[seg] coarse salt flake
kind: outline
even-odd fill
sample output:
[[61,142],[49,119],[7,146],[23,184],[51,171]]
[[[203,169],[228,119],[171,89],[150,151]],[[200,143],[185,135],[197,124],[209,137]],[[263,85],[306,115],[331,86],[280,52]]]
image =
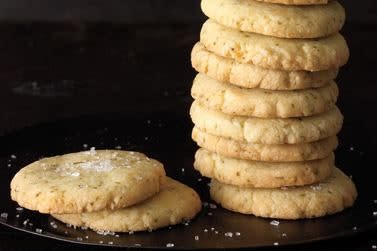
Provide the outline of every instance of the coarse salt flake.
[[169,248],[174,247],[174,243],[167,243],[166,246],[167,247]]
[[273,244],[274,246],[278,246],[279,244],[279,242],[274,242]]
[[42,229],[38,228],[36,228],[35,231],[36,232],[40,234],[41,232],[42,234]]
[[236,237],[237,236],[240,236],[242,234],[239,232],[235,232]]
[[199,240],[199,236],[197,235],[193,238],[197,241]]
[[279,226],[280,222],[276,220],[272,220],[270,223],[270,225],[277,226]]
[[227,232],[224,234],[226,237],[231,237],[229,238],[233,237],[233,233],[231,232]]

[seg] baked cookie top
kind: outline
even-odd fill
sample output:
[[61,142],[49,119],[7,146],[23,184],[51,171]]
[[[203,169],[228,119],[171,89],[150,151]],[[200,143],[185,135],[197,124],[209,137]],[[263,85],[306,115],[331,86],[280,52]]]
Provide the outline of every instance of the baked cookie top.
[[212,179],[210,190],[211,197],[225,208],[237,212],[270,218],[291,219],[314,218],[336,213],[348,207],[352,206],[357,196],[357,190],[351,179],[345,175],[342,171],[334,167],[332,174],[329,178],[324,181],[314,185],[303,186],[299,187],[284,187],[284,189],[243,188],[224,184]]
[[265,3],[253,0],[202,0],[201,5],[202,11],[210,18],[223,25],[237,30],[256,33],[271,36],[285,38],[313,38],[324,37],[338,32],[344,24],[345,20],[345,12],[342,6],[336,1],[332,1],[325,5],[295,6],[289,6],[270,3]]
[[210,109],[194,101],[190,109],[190,113],[193,123],[202,130],[211,134],[241,141],[246,141],[251,143],[268,144],[296,144],[317,141],[337,134],[341,129],[343,121],[343,117],[339,109],[335,106],[327,112],[308,117],[279,119],[273,118],[263,118],[229,115],[216,110]]
[[231,115],[248,116],[264,118],[285,118],[310,116],[328,111],[335,105],[338,95],[338,87],[334,81],[320,88],[307,89],[290,91],[276,91],[260,89],[253,89],[243,88],[226,83],[221,82],[199,73],[194,80],[191,91],[191,96],[201,104],[205,106]]
[[291,71],[303,70],[310,71],[317,71],[338,68],[347,62],[349,55],[349,50],[345,39],[338,33],[323,38],[315,39],[293,39],[279,38],[253,33],[240,31],[220,25],[213,20],[209,19],[203,25],[200,36],[200,42],[210,51],[220,56],[230,58],[240,63],[248,63],[268,69],[277,69]]
[[73,153],[42,159],[28,165],[20,170],[11,181],[11,197],[23,207],[43,213],[71,213],[92,212],[105,209],[115,209],[133,205],[146,199],[157,193],[160,189],[160,183],[165,174],[163,166],[160,162],[149,158],[141,153],[125,151],[103,150],[96,150],[92,149],[89,151]]
[[235,85],[246,88],[257,88],[275,90],[291,90],[313,88],[321,87],[327,84],[337,76],[338,72],[337,68],[326,70],[313,72],[307,71],[290,71],[267,69],[248,63],[239,63],[233,59],[220,56],[208,50],[199,42],[192,48],[191,59],[192,65],[197,71],[217,80],[223,82],[228,82]]
[[128,232],[148,230],[152,230],[170,225],[178,224],[183,221],[192,219],[201,210],[201,202],[197,193],[189,187],[181,183],[170,178],[166,177],[163,182],[159,193],[143,202],[136,205],[125,208],[112,211],[106,210],[91,213],[73,214],[53,214],[54,217],[63,222],[76,226],[84,226],[96,230],[104,230],[118,232]]

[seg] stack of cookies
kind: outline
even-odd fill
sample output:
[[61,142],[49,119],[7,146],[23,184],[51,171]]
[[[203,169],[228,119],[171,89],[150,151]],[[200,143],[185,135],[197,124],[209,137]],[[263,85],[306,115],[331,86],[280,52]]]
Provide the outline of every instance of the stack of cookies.
[[201,148],[196,152],[194,167],[204,176],[212,178],[210,189],[211,197],[225,208],[237,212],[265,217],[288,219],[311,218],[336,213],[353,204],[357,194],[354,183],[334,165],[334,151],[338,144],[336,135],[342,127],[343,116],[335,104],[338,96],[338,87],[334,80],[338,73],[338,69],[348,61],[349,51],[345,40],[339,32],[345,22],[345,11],[337,1],[317,0],[202,0],[201,5],[203,11],[209,18],[203,25],[198,43],[193,48],[191,58],[193,67],[199,72],[194,81],[191,94],[194,99],[190,113],[195,126],[192,133],[193,138]]
[[201,210],[201,200],[194,190],[166,176],[163,166],[160,162],[149,158],[143,154],[135,152],[104,150],[97,151],[93,149],[88,151],[63,155],[39,160],[23,168],[16,174],[11,183],[11,196],[20,206],[43,213],[51,214],[55,218],[65,223],[75,226],[89,228],[103,232],[130,232],[154,229],[176,224],[194,217]]

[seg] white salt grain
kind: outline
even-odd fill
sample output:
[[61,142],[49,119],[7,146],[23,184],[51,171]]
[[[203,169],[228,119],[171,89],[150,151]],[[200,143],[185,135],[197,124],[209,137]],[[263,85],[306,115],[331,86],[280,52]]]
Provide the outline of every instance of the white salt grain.
[[278,242],[274,242],[273,244],[274,246],[278,246],[280,244]]
[[242,234],[239,232],[235,232],[236,237],[237,236],[240,236]]
[[36,227],[35,232],[40,233],[42,233],[42,229],[38,228],[37,229]]
[[209,207],[212,209],[216,209],[217,207],[215,204],[211,203],[210,202]]
[[16,155],[12,154],[10,157],[12,158],[10,159],[16,159],[17,158]]
[[174,243],[167,243],[166,246],[167,247],[169,248],[174,247]]
[[276,220],[274,220],[270,222],[270,225],[277,226],[279,226],[280,222]]
[[232,238],[233,237],[233,233],[231,232],[227,232],[224,234],[227,238],[228,237]]
[[199,236],[197,235],[194,237],[197,242],[199,240]]

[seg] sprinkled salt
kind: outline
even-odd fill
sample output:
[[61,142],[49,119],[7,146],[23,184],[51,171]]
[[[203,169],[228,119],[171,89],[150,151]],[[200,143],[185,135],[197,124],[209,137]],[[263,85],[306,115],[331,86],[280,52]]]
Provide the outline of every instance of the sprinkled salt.
[[193,238],[197,241],[199,240],[199,236],[197,235]]
[[24,210],[22,207],[18,207],[17,206],[16,211],[21,212]]
[[16,159],[17,158],[16,155],[12,154],[10,157],[12,158],[10,159]]
[[182,167],[181,172],[185,172],[185,169],[183,168]]
[[108,160],[104,159],[106,160],[91,161],[84,163],[81,164],[81,168],[84,169],[89,170],[93,170],[97,172],[105,172],[110,171],[114,168],[113,167],[110,160]]
[[[150,138],[146,136],[145,138],[144,136],[145,141],[146,141]],[[173,245],[174,245],[174,244],[173,243]]]
[[89,239],[89,236],[87,235],[86,234],[85,239]]
[[237,236],[240,236],[242,234],[239,232],[235,232],[236,237]]
[[89,227],[83,226],[79,227],[83,230],[87,230],[88,228]]
[[280,222],[276,220],[272,220],[270,223],[270,225],[277,226],[281,223]]
[[375,250],[377,250],[377,245],[372,245],[372,249]]
[[111,231],[105,230],[98,230],[96,233],[100,235],[105,235],[103,236],[109,235],[113,235],[111,236],[115,235],[115,233]]
[[15,217],[18,218],[21,216],[18,214],[17,213]]
[[207,214],[208,216],[212,216],[214,214],[212,212],[208,212]]
[[373,212],[373,216],[376,217],[377,215],[377,211],[375,212]]
[[352,145],[350,148],[350,151],[354,151],[354,147]]
[[111,241],[108,242],[109,245],[113,245],[113,242]]
[[210,202],[209,207],[212,209],[216,209],[217,207],[215,204],[211,203]]
[[117,234],[114,236],[117,238],[121,237]]
[[143,245],[136,243],[133,245],[136,247],[141,247]]
[[356,226],[355,225],[352,229],[353,231],[357,231],[358,230]]
[[213,227],[211,227],[211,231],[214,231],[216,229]]
[[28,224],[29,220],[30,219],[26,219],[23,223],[24,227],[25,226]]
[[76,177],[80,176],[80,173],[78,172],[73,172],[73,174],[72,172],[70,176]]
[[[131,231],[127,233],[130,235],[133,235],[134,233],[135,232]],[[151,230],[150,231],[151,233]]]
[[95,147],[91,147],[89,153],[91,155],[95,155],[96,154]]
[[197,181],[200,182],[202,181],[202,178],[198,178]]
[[82,237],[78,237],[76,238],[78,241],[82,241],[83,240]]
[[169,248],[174,247],[174,243],[167,243],[166,246],[167,247]]
[[151,124],[151,120],[148,119],[147,122],[147,124]]
[[215,234],[218,234],[220,232],[216,231],[215,230]]
[[103,241],[99,241],[100,244],[103,244]]
[[278,242],[274,242],[273,244],[274,246],[278,246],[280,244]]
[[231,232],[227,232],[224,234],[226,237],[231,237],[229,238],[233,237],[233,233]]
[[282,236],[283,237],[287,237],[287,234],[286,233],[282,233],[281,237]]
[[317,191],[321,190],[322,188],[320,184],[316,185],[312,185],[310,186],[312,190]]
[[204,202],[202,203],[203,207],[207,207],[209,203],[208,202]]
[[30,221],[29,226],[33,226],[33,222],[32,224]]
[[7,164],[7,167],[11,167],[11,164]]
[[208,229],[203,229],[205,230],[203,231],[207,233],[208,231]]
[[38,228],[37,229],[36,227],[35,232],[40,233],[42,233],[42,229]]
[[377,204],[377,200],[373,200],[374,203]]
[[122,147],[120,145],[118,145],[114,147],[116,148],[114,149],[120,150]]
[[84,149],[88,148],[88,144],[83,144],[83,148],[86,148]]

